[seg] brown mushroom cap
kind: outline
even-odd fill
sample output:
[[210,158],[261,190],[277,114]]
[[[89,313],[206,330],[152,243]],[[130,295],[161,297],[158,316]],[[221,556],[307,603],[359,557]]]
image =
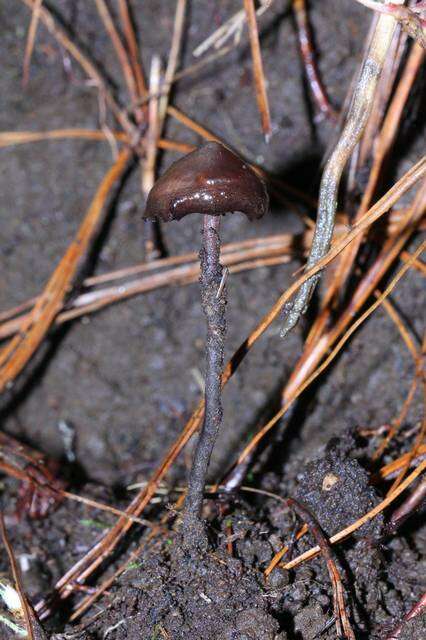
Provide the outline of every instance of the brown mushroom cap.
[[224,146],[216,142],[209,142],[176,162],[167,170],[155,184],[148,197],[143,218],[156,218],[162,221],[178,220],[192,213],[206,214],[218,216],[227,213],[242,212],[251,220],[260,218],[268,211],[269,199],[264,183],[244,161]]

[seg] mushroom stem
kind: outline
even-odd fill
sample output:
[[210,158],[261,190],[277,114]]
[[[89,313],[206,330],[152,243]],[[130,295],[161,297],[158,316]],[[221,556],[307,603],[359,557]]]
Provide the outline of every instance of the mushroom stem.
[[223,271],[220,262],[220,239],[219,234],[220,216],[204,215],[203,224],[203,239],[200,254],[201,273],[200,278],[202,308],[207,320],[205,391],[205,410],[204,419],[196,447],[189,478],[188,489],[184,510],[184,539],[189,548],[206,549],[207,539],[201,518],[203,498],[207,471],[212,452],[222,420],[221,387],[221,380],[224,358],[224,341],[226,329],[225,309],[226,299],[226,287],[221,286]]

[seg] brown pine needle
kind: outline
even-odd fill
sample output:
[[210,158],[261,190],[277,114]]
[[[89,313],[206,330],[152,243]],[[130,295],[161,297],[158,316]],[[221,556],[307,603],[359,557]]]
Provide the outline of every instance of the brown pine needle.
[[256,96],[259,112],[261,117],[262,129],[264,135],[267,142],[269,141],[272,131],[269,104],[267,95],[265,79],[259,38],[254,0],[244,0],[244,7],[246,12],[253,67],[253,72]]
[[169,102],[170,92],[174,77],[179,66],[183,41],[184,29],[187,5],[187,0],[177,0],[174,22],[172,40],[167,65],[164,78],[164,85],[159,100],[159,110],[160,132],[162,131]]
[[29,604],[23,589],[20,573],[13,550],[9,541],[4,521],[3,513],[0,510],[0,533],[8,556],[12,574],[14,579],[16,590],[19,596],[27,632],[27,636],[29,640],[46,640],[46,637]]
[[337,115],[330,103],[320,77],[314,51],[306,4],[306,0],[293,0],[292,4],[296,22],[300,51],[309,85],[311,91],[318,108],[322,114],[334,121],[337,119]]
[[[83,139],[99,141],[104,141],[107,139],[103,130],[94,130],[78,128],[65,128],[56,130],[44,131],[14,131],[0,132],[0,148],[41,141],[67,139]],[[128,142],[128,138],[127,134],[113,130],[112,134],[117,141]]]
[[[391,319],[397,328],[404,342],[414,361],[417,363],[420,354],[409,331],[395,306],[394,306],[390,300],[386,299],[383,302],[383,306]],[[378,289],[374,293],[376,299],[380,299],[381,293]],[[410,265],[414,267],[414,262],[412,261]]]
[[145,78],[140,58],[139,48],[130,14],[128,3],[128,0],[118,0],[118,4],[120,13],[120,17],[122,22],[127,44],[131,59],[133,69],[140,98],[144,97],[148,93],[146,85]]
[[27,40],[24,57],[23,68],[23,78],[22,83],[25,88],[28,84],[31,59],[35,41],[38,24],[40,16],[40,11],[43,0],[34,0],[34,4],[29,28],[28,33]]
[[409,516],[416,512],[416,510],[420,508],[426,499],[426,478],[423,478],[419,483],[415,489],[411,491],[409,495],[403,502],[392,514],[386,526],[385,532],[385,536],[395,533],[400,526],[404,523]]
[[355,640],[355,636],[348,619],[344,599],[344,591],[340,575],[333,557],[333,552],[329,542],[313,515],[304,505],[294,499],[290,498],[287,501],[288,506],[293,509],[300,518],[305,522],[313,536],[316,540],[326,561],[327,567],[332,585],[333,593],[334,613],[336,626],[337,636],[345,638],[348,640]]
[[[396,489],[401,482],[407,472],[412,461],[417,455],[419,450],[421,446],[425,441],[426,433],[426,417],[425,413],[424,413],[421,428],[413,446],[410,452],[409,451],[409,456],[404,465],[400,471],[397,477],[394,481],[389,491],[390,494]],[[424,412],[426,406],[426,385],[423,379],[423,384]]]
[[[392,461],[381,468],[377,475],[372,478],[376,482],[381,479],[390,477],[401,468],[404,466],[407,460],[410,456],[410,453],[406,453],[401,456],[397,459]],[[421,445],[417,453],[416,460],[421,460],[426,454],[426,444]]]
[[[306,251],[311,238],[311,232],[307,231],[301,235],[287,234],[280,234],[225,244],[221,247],[221,257],[225,266],[233,268],[242,265],[248,269],[257,266],[265,266],[265,262],[272,258],[279,260],[295,255],[294,246]],[[82,288],[86,289],[103,284],[109,284],[119,280],[149,272],[162,270],[162,275],[166,272],[171,284],[185,284],[196,280],[199,275],[199,266],[198,255],[195,251],[160,259],[149,263],[144,262],[131,266],[87,278],[82,283]],[[35,305],[37,298],[32,298],[6,311],[0,313],[0,323],[13,318],[19,323],[18,315]],[[90,292],[74,298],[71,307],[84,307],[83,301],[88,299]],[[145,284],[152,290],[166,283],[161,279]],[[6,337],[5,327],[3,323],[0,327],[0,337]],[[102,295],[103,289],[97,289],[93,296]],[[185,267],[180,271],[169,269],[177,266]],[[337,233],[342,233],[343,227],[339,227]],[[132,280],[130,285],[134,286],[136,282]],[[127,283],[122,283],[124,289]],[[144,290],[141,283],[141,293]]]
[[[424,276],[426,276],[426,264],[421,260],[417,260],[413,263],[413,267],[420,273]],[[409,260],[411,255],[409,251],[403,251],[401,255],[401,259],[405,261]]]
[[133,73],[133,69],[131,65],[125,48],[118,33],[108,7],[105,0],[95,0],[98,11],[103,23],[112,43],[118,59],[122,68],[123,74],[133,105],[137,104],[138,94],[135,79]]
[[[68,36],[53,15],[45,6],[40,6],[40,19],[53,37],[61,44],[76,61],[94,83],[100,92],[116,118],[123,128],[129,135],[137,137],[137,133],[136,129],[125,112],[117,102],[106,84],[103,77],[98,71],[93,63],[88,59]],[[34,8],[35,0],[21,0],[24,4],[32,10]]]
[[[324,307],[314,324],[310,332],[302,355],[292,373],[282,395],[284,401],[290,397],[292,393],[321,360],[327,351],[336,341],[352,321],[354,316],[368,300],[379,283],[397,259],[401,251],[413,234],[419,227],[422,218],[424,206],[425,185],[419,188],[412,203],[396,226],[391,235],[384,243],[376,259],[361,280],[353,293],[349,302],[335,322],[329,325],[330,307]],[[330,286],[334,288],[334,279]],[[336,265],[341,263],[336,261]]]
[[[282,547],[280,551],[276,553],[268,566],[264,572],[265,579],[267,578],[273,570],[280,562],[286,553],[289,551],[290,547],[287,545]],[[308,530],[308,527],[305,523],[299,530],[296,534],[295,541],[299,540],[302,536],[306,534]]]
[[392,630],[390,634],[386,635],[385,640],[397,640],[399,637],[403,629],[405,623],[415,617],[423,613],[426,608],[426,591],[420,599],[410,610],[404,617],[403,621],[399,624]]
[[375,461],[381,457],[391,441],[398,432],[407,414],[415,395],[417,389],[418,381],[417,375],[414,377],[405,400],[397,417],[392,422],[391,428],[372,456],[372,460]]
[[[161,269],[159,273],[147,274],[139,278],[124,282],[119,285],[100,288],[80,294],[67,304],[67,309],[60,312],[55,319],[55,325],[60,325],[70,320],[99,310],[117,302],[164,287],[175,286],[184,286],[197,281],[199,274],[199,262],[195,253],[156,260],[150,263],[144,263],[86,279],[82,282],[82,287],[91,287],[99,284],[112,282],[126,277]],[[294,254],[292,236],[284,234],[270,240],[266,238],[262,243],[260,239],[239,243],[232,243],[223,246],[222,255],[223,265],[229,268],[230,273],[237,273],[248,270],[288,263]],[[28,314],[17,315],[34,306],[38,299],[35,298],[0,314],[0,340],[9,337],[18,331]],[[308,247],[310,237],[309,232],[302,235],[297,245]]]
[[[36,132],[28,131],[14,131],[0,132],[0,148],[3,148],[15,145],[31,143],[41,141],[67,139],[84,139],[96,141],[108,141],[108,137],[104,130],[96,130],[77,128],[66,128],[54,130]],[[188,153],[194,149],[193,145],[163,138],[160,138],[157,143],[160,149],[177,151],[183,153]],[[115,131],[111,132],[116,141],[124,142],[130,145],[132,141],[126,133]]]

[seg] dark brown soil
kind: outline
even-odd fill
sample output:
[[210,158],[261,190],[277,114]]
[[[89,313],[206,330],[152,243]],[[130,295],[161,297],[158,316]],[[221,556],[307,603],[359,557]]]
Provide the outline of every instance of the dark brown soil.
[[[4,430],[60,460],[71,489],[123,509],[129,501],[128,483],[148,480],[201,396],[196,373],[204,370],[204,324],[197,285],[157,291],[114,306],[52,333],[44,348],[18,382],[1,400],[1,423]],[[171,510],[171,532],[148,543],[140,558],[83,621],[86,629],[64,628],[68,603],[47,624],[58,639],[108,640],[139,639],[309,640],[336,637],[329,577],[321,556],[289,573],[277,567],[266,583],[262,573],[283,541],[289,541],[299,523],[285,505],[275,499],[242,492],[230,498],[206,502],[211,550],[205,557],[189,557],[182,551],[180,524]],[[379,309],[356,335],[330,370],[279,426],[247,476],[246,483],[282,497],[291,495],[305,502],[329,535],[363,515],[385,496],[386,484],[374,485],[367,459],[379,440],[359,441],[357,427],[375,428],[390,421],[402,407],[414,372],[413,362],[389,317]],[[334,130],[326,120],[315,120],[302,73],[291,14],[286,4],[277,0],[261,22],[262,44],[274,130],[269,146],[263,141],[251,81],[250,55],[247,43],[200,74],[178,83],[173,103],[242,152],[305,191],[315,195],[323,156]],[[112,157],[107,144],[91,142],[56,141],[1,149],[0,307],[2,311],[38,293],[69,244]],[[21,66],[30,13],[20,1],[0,3],[0,52],[4,63],[0,83],[0,130],[42,130],[63,127],[99,127],[96,92],[43,28],[39,29],[27,91],[21,89]],[[384,522],[380,516],[335,551],[347,594],[348,611],[358,639],[381,638],[410,610],[424,591],[426,528],[419,513],[390,539],[379,540]],[[1,501],[6,511],[9,535],[19,561],[25,556],[24,582],[33,603],[46,594],[58,578],[94,544],[116,518],[68,500],[44,520],[14,522],[17,482],[3,478]],[[251,433],[277,406],[281,389],[299,355],[305,323],[282,344],[276,322],[261,340],[224,393],[224,422],[211,465],[211,478],[218,479]],[[353,1],[336,0],[309,3],[322,76],[334,106],[341,107],[360,57],[369,22],[368,11]],[[139,171],[132,171],[111,205],[109,224],[86,271],[99,274],[143,260]],[[229,278],[226,355],[230,355],[288,284],[299,264],[259,269]],[[111,78],[120,78],[120,70],[92,2],[59,0],[50,3]],[[167,58],[174,12],[170,0],[134,1],[133,5],[147,71],[154,52]],[[296,205],[273,202],[271,215],[253,225],[236,215],[223,224],[223,242],[302,229]],[[193,63],[192,49],[241,6],[240,0],[191,2],[185,41],[184,66]],[[388,176],[391,182],[424,152],[424,129],[420,121],[422,83],[415,89]],[[391,297],[418,337],[424,330],[424,281],[411,269]],[[165,229],[165,240],[171,255],[199,249],[199,229],[191,218]],[[422,410],[418,393],[385,463],[409,449],[403,434],[417,426]],[[65,462],[65,447],[58,425],[64,419],[75,429],[77,463],[70,469]],[[141,542],[138,528],[103,567],[110,572]],[[200,138],[170,119],[166,136],[197,145]],[[185,482],[190,455],[181,456],[168,478],[169,487]],[[425,620],[420,617],[405,625],[401,640],[424,638]],[[313,539],[308,535],[295,546],[294,555],[311,547]],[[179,156],[168,152],[162,159],[162,170]],[[6,557],[0,554],[0,571],[7,571]],[[146,516],[155,519],[158,510],[154,504]],[[1,625],[0,638],[14,637]],[[163,502],[173,504],[177,497],[173,492]],[[232,557],[227,544],[231,530]]]

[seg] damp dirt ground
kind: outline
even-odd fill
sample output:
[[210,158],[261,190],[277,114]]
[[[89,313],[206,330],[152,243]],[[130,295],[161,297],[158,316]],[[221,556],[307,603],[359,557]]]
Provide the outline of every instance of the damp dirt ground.
[[[197,284],[158,290],[121,303],[55,330],[15,386],[0,399],[1,429],[58,460],[69,489],[124,509],[131,494],[127,485],[148,480],[202,395],[204,323]],[[211,548],[206,557],[192,557],[182,550],[179,514],[174,513],[175,493],[157,496],[170,510],[168,533],[152,539],[135,529],[104,569],[109,572],[146,538],[146,545],[116,585],[80,622],[86,628],[64,627],[71,600],[48,622],[48,637],[94,639],[291,639],[335,638],[330,581],[321,557],[290,572],[277,568],[266,582],[262,573],[282,542],[294,534],[296,519],[279,500],[243,493],[206,502]],[[387,484],[374,485],[368,459],[375,442],[360,440],[359,431],[387,424],[401,409],[414,373],[414,363],[390,318],[380,308],[360,329],[331,368],[278,427],[247,477],[247,484],[284,497],[290,495],[305,501],[329,536],[362,515],[385,496]],[[173,95],[174,104],[244,154],[310,195],[316,194],[323,156],[333,136],[333,125],[316,116],[303,76],[289,3],[277,0],[259,23],[273,127],[270,143],[264,143],[252,87],[250,54],[245,35],[239,48],[196,75],[179,82]],[[0,311],[37,295],[72,239],[98,185],[113,159],[107,143],[80,141],[52,141],[1,149]],[[22,90],[22,61],[30,13],[23,2],[4,1],[0,6],[2,74],[0,80],[0,130],[42,130],[69,127],[98,128],[99,106],[95,90],[43,27],[39,28],[28,87]],[[358,638],[381,638],[417,602],[423,590],[426,526],[418,514],[393,538],[380,541],[383,521],[379,518],[335,552],[348,596],[348,610]],[[32,601],[36,603],[114,522],[114,516],[67,500],[45,519],[15,521],[17,482],[1,477],[1,499],[15,553],[26,558],[24,582]],[[224,393],[224,424],[211,462],[210,477],[217,480],[253,432],[278,407],[281,389],[298,357],[309,318],[282,343],[275,322],[252,351]],[[334,106],[341,107],[360,59],[369,23],[368,11],[353,1],[326,0],[309,4],[321,74]],[[137,170],[126,178],[109,208],[108,222],[86,271],[99,274],[143,261],[142,201]],[[229,357],[289,283],[299,261],[276,267],[265,267],[229,277],[228,329],[226,353]],[[116,84],[121,72],[92,2],[63,0],[50,3],[74,36]],[[146,70],[154,53],[167,60],[175,3],[151,0],[133,5]],[[223,224],[223,242],[302,230],[299,203],[272,201],[271,214],[253,225],[236,215]],[[387,177],[392,182],[424,152],[424,128],[420,117],[426,89],[420,80],[415,88]],[[190,1],[185,35],[183,65],[193,63],[192,50],[239,8],[240,1]],[[420,273],[411,269],[391,296],[415,334],[421,339],[424,319],[424,285]],[[200,230],[191,218],[163,230],[170,255],[199,249]],[[169,117],[166,137],[194,145],[200,138]],[[185,484],[191,447],[176,463],[167,479],[169,487]],[[405,418],[402,435],[417,428],[422,414],[420,393]],[[61,425],[64,421],[73,430],[76,461],[69,465]],[[419,616],[401,638],[422,638],[425,622]],[[403,436],[395,442],[384,463],[408,450]],[[330,475],[339,479],[325,495],[322,481]],[[295,555],[313,545],[310,536],[296,545]],[[161,159],[162,170],[179,156],[169,151]],[[146,517],[156,519],[158,505],[151,505]],[[8,569],[2,552],[0,571]]]

